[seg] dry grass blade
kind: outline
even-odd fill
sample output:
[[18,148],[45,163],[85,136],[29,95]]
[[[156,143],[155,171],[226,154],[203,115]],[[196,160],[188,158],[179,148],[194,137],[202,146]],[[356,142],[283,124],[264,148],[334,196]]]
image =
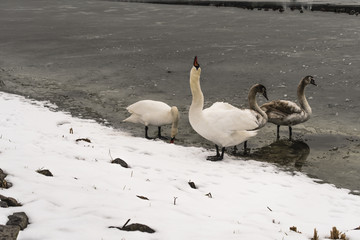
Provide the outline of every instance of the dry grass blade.
[[137,195],[138,198],[145,200],[149,200],[147,197],[143,196],[141,196]]
[[330,232],[330,239],[337,239],[346,240],[347,238],[346,239],[346,234],[344,233],[342,233],[334,226]]
[[312,240],[319,240],[319,238],[316,228],[314,228],[314,234]]
[[90,143],[91,143],[91,140],[87,138],[80,138],[75,140],[77,141],[75,142],[84,141]]
[[301,232],[297,230],[297,227],[295,226],[291,227],[290,226],[290,230],[301,234]]

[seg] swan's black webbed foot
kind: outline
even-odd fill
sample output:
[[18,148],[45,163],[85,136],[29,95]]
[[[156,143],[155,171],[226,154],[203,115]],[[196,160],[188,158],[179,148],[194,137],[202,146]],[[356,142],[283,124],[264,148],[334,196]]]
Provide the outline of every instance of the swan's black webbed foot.
[[207,160],[212,161],[220,161],[222,160],[224,155],[225,147],[222,148],[222,152],[220,156],[219,148],[216,144],[215,146],[216,148],[216,155],[214,156],[209,156],[208,155]]
[[159,139],[168,141],[171,139],[169,137],[161,136],[160,137],[158,136]]
[[207,159],[209,161],[220,161],[224,158],[223,157],[215,155],[216,156],[208,156]]
[[244,156],[249,155],[250,155],[250,148],[244,148],[243,154]]

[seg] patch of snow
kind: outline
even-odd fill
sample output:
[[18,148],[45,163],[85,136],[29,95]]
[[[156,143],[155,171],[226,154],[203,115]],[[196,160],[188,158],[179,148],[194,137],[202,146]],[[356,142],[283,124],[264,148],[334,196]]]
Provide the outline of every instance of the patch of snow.
[[[268,240],[280,239],[289,240],[309,240],[312,236],[315,227],[321,239],[327,238],[334,225],[350,239],[360,239],[360,231],[352,230],[360,225],[360,197],[349,194],[349,190],[336,188],[328,184],[320,184],[300,173],[291,174],[280,170],[273,165],[254,161],[247,161],[231,156],[225,156],[225,160],[220,162],[205,161],[207,155],[212,155],[207,149],[201,148],[180,146],[163,142],[133,137],[119,130],[101,125],[92,120],[86,120],[72,117],[67,113],[53,111],[47,108],[48,104],[34,101],[15,95],[0,92],[0,166],[8,175],[6,180],[13,183],[13,187],[1,190],[0,194],[15,198],[24,205],[20,207],[0,208],[0,224],[5,224],[9,215],[15,212],[23,211],[29,216],[30,224],[25,230],[20,232],[18,239],[58,239],[137,239],[170,239],[175,240],[194,239],[245,239]],[[108,226],[121,226],[130,218],[130,223],[139,223],[147,225],[155,230],[153,234],[138,232],[125,232]],[[111,157],[124,159],[131,168],[123,168],[119,165],[110,163]],[[48,169],[53,173],[54,177],[46,177],[35,171],[42,168]],[[193,181],[198,189],[191,188],[187,182]],[[92,143],[75,140],[80,138],[88,138]],[[291,226],[296,226],[299,233],[290,230]],[[150,200],[145,200],[136,196],[144,196]]]

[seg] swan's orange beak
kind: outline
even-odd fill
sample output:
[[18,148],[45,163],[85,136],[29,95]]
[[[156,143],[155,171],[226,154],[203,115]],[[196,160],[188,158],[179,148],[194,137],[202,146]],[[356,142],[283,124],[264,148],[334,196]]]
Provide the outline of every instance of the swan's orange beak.
[[197,60],[197,56],[195,56],[193,65],[197,70],[200,66]]

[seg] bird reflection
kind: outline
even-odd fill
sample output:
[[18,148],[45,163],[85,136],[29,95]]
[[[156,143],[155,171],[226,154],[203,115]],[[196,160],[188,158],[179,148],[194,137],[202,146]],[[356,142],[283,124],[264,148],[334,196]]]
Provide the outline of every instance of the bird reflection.
[[283,140],[278,140],[268,145],[258,149],[254,152],[249,155],[249,158],[256,160],[274,163],[276,163],[282,166],[286,166],[288,167],[293,165],[297,170],[301,170],[302,167],[305,163],[310,152],[310,147],[304,142],[300,140],[293,140],[281,139]]

